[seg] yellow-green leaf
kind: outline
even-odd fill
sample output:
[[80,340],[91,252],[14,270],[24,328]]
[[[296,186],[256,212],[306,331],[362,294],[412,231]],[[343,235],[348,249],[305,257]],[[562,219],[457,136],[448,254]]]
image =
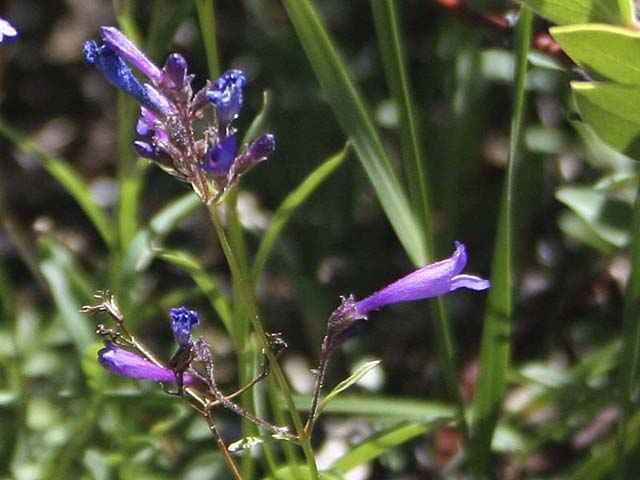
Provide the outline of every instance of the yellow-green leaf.
[[571,59],[581,66],[601,76],[620,83],[629,84],[640,84],[640,64],[638,60],[640,56],[640,32],[622,27],[600,24],[588,24],[557,27],[550,29],[551,34]]
[[521,0],[522,3],[530,8],[540,15],[558,24],[608,23],[616,25],[629,26],[634,23],[634,14],[631,0]]
[[640,107],[640,87],[614,84],[597,84],[586,82],[572,82],[572,87],[577,106],[582,119],[591,126],[601,139],[616,149],[635,159],[640,159]]

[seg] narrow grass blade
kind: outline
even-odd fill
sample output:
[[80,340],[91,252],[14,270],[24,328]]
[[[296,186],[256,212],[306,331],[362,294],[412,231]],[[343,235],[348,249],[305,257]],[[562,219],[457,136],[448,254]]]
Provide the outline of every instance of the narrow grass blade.
[[276,211],[269,225],[262,238],[257,252],[255,258],[253,268],[253,276],[255,284],[259,283],[262,277],[266,265],[269,259],[278,238],[292,216],[297,210],[324,182],[329,177],[340,167],[347,157],[348,151],[348,144],[345,148],[324,162],[305,178],[301,184],[287,195]]
[[[451,406],[440,402],[436,402],[381,396],[342,395],[334,399],[325,410],[326,414],[354,416],[399,421],[429,422],[438,421],[450,421],[455,419],[455,409]],[[299,410],[308,411],[310,407],[311,396],[294,396],[296,406]]]
[[374,360],[365,363],[346,379],[342,381],[329,392],[320,404],[319,411],[323,410],[328,406],[330,402],[343,392],[358,382],[367,375],[370,371],[379,366],[381,360]]
[[[287,11],[309,60],[343,130],[350,138],[391,225],[412,262],[419,267],[433,260],[431,239],[424,235],[428,228],[423,229],[408,201],[405,193],[392,168],[362,96],[351,79],[348,67],[340,57],[328,33],[310,0],[283,0]],[[466,430],[464,409],[458,389],[453,341],[444,303],[439,298],[432,305],[437,331],[438,347],[448,391],[458,405],[460,425]]]
[[114,237],[110,222],[107,216],[100,206],[94,201],[90,194],[89,188],[84,180],[71,165],[61,158],[48,155],[38,148],[32,141],[9,125],[2,119],[0,119],[0,134],[8,139],[21,151],[34,157],[49,174],[56,179],[75,200],[90,220],[107,246],[113,245]]
[[209,74],[213,81],[220,76],[220,60],[218,50],[217,41],[216,22],[215,5],[214,0],[196,0],[195,5],[196,5],[201,34],[205,49]]
[[489,293],[481,344],[480,359],[480,373],[473,404],[474,412],[471,430],[470,455],[470,466],[479,478],[487,475],[492,438],[499,417],[502,400],[505,393],[510,356],[513,306],[513,269],[514,232],[516,221],[515,203],[516,197],[516,186],[521,160],[520,149],[522,137],[527,61],[531,35],[532,15],[529,9],[523,7],[516,29],[516,60],[514,104],[512,114],[509,162],[504,187],[492,269],[492,287]]
[[414,207],[419,222],[424,230],[427,241],[432,238],[430,224],[429,193],[425,170],[416,114],[414,107],[415,102],[407,70],[407,62],[400,21],[396,0],[371,0],[372,11],[375,23],[379,49],[381,53],[386,77],[393,99],[400,113],[400,135],[402,147],[402,158],[408,183],[411,203]]
[[344,132],[349,136],[387,216],[406,252],[415,265],[423,266],[429,260],[424,237],[402,187],[392,168],[362,96],[351,79],[348,68],[339,55],[323,23],[310,0],[282,0],[308,58]]
[[226,298],[222,295],[219,287],[214,277],[206,271],[197,259],[185,252],[174,250],[160,250],[158,253],[158,258],[180,267],[186,271],[205,294],[212,306],[220,317],[227,331],[231,334],[233,327],[233,318],[230,306]]
[[640,321],[638,321],[638,310],[640,306],[640,186],[636,195],[633,213],[631,251],[631,270],[624,302],[623,318],[622,351],[619,380],[621,413],[618,436],[617,460],[618,464],[618,478],[623,479],[627,478],[625,466],[625,453],[628,441],[627,436],[629,419],[634,408],[640,368]]
[[412,439],[428,431],[434,427],[434,424],[422,423],[408,423],[404,422],[399,425],[395,425],[387,429],[377,433],[367,438],[361,443],[352,448],[348,453],[336,461],[330,468],[331,471],[341,474],[345,474],[357,466],[374,459],[385,453],[387,451]]

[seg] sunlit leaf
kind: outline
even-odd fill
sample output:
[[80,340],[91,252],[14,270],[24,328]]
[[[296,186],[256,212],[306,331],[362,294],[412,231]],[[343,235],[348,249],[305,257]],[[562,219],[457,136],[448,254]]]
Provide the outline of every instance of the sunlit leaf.
[[636,108],[640,101],[640,86],[630,86],[615,84],[598,84],[587,82],[572,82],[571,85],[579,112],[582,120],[589,124],[600,137],[608,144],[637,160],[640,159],[640,109]]
[[603,77],[616,82],[626,84],[640,84],[640,66],[637,60],[640,55],[640,32],[626,28],[600,24],[587,24],[556,27],[550,29],[550,33],[571,59],[579,65]]
[[634,21],[631,0],[520,0],[521,3],[530,7],[537,13],[556,23],[562,24],[607,23],[616,25],[631,26]]

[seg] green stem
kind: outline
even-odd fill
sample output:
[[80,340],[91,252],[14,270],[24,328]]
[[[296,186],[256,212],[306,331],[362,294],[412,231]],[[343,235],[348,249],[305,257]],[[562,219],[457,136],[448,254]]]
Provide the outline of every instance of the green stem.
[[264,350],[269,362],[272,373],[282,392],[307,462],[312,478],[318,478],[318,471],[309,436],[305,431],[300,415],[296,408],[291,390],[282,370],[279,365],[270,346],[263,326],[260,320],[255,294],[243,272],[230,245],[216,206],[210,205],[208,210],[232,274],[245,300],[251,323],[258,336],[261,346]]
[[220,75],[220,63],[217,45],[217,41],[215,5],[213,0],[196,0],[195,4],[197,9],[198,17],[206,54],[209,73],[212,79],[217,79]]
[[620,400],[621,412],[617,439],[618,445],[617,451],[618,473],[618,479],[626,479],[625,453],[627,449],[627,439],[628,425],[634,403],[634,393],[640,367],[640,321],[638,321],[638,308],[640,304],[640,185],[639,183],[634,206],[632,228],[631,263],[631,271],[624,302],[623,319],[623,342],[620,369]]
[[517,185],[519,180],[522,160],[521,149],[524,120],[524,110],[526,90],[526,78],[532,26],[532,12],[523,6],[516,28],[515,54],[516,54],[514,102],[511,123],[509,159],[502,197],[495,251],[492,266],[492,287],[489,293],[481,341],[480,364],[480,372],[475,393],[473,411],[474,415],[470,435],[469,451],[470,465],[477,480],[489,478],[489,470],[492,441],[497,423],[500,417],[501,407],[507,384],[511,350],[511,341],[514,304],[514,269],[515,233],[517,221],[523,222],[517,215],[516,206]]

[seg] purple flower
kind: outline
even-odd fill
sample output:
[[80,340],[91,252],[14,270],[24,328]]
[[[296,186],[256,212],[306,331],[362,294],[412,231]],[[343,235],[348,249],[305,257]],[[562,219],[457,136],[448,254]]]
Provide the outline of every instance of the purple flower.
[[154,82],[159,82],[163,76],[161,70],[142,53],[124,34],[114,27],[101,27],[102,36],[105,43],[109,48],[119,56],[134,66]]
[[190,347],[192,344],[191,334],[193,326],[199,324],[199,316],[197,312],[189,310],[183,306],[177,308],[173,308],[169,311],[172,322],[172,330],[176,343],[182,347]]
[[226,177],[236,157],[237,149],[237,134],[230,135],[209,149],[206,155],[204,162],[199,163],[199,167],[217,177]]
[[18,33],[16,29],[7,21],[2,18],[0,18],[0,42],[4,41],[4,37],[13,37],[17,36]]
[[425,266],[409,274],[366,298],[355,303],[354,307],[358,313],[365,315],[370,311],[392,304],[420,300],[440,296],[461,288],[465,288],[479,291],[488,289],[490,285],[489,281],[476,276],[461,273],[465,267],[467,262],[466,248],[461,242],[455,242],[456,250],[450,258]]
[[343,298],[341,304],[331,315],[328,321],[327,333],[323,347],[324,352],[329,352],[345,340],[357,334],[370,311],[392,304],[413,301],[435,297],[449,293],[460,288],[466,288],[479,291],[488,289],[490,285],[489,281],[476,276],[461,273],[467,262],[466,248],[461,242],[455,242],[456,250],[450,258],[425,266],[392,283],[386,287],[360,301],[356,301],[353,296]]
[[175,89],[180,90],[188,88],[192,77],[187,74],[187,63],[184,57],[177,53],[173,53],[168,56],[163,69],[165,81],[170,83],[170,86]]
[[[116,346],[112,342],[106,341],[105,346],[98,353],[98,360],[105,368],[118,375],[133,378],[175,383],[177,382],[176,375],[172,370],[158,366],[135,353]],[[187,385],[195,383],[196,379],[191,375],[183,375],[183,384]]]
[[[263,134],[249,146],[245,152],[236,159],[234,167],[233,176],[238,177],[250,169],[257,164],[265,160],[275,151],[276,143],[275,136],[271,134]],[[233,178],[234,182],[237,178]]]
[[212,89],[207,92],[207,96],[212,103],[216,106],[217,116],[220,128],[224,129],[234,121],[238,117],[243,101],[242,91],[247,82],[245,75],[239,70],[229,70],[214,82]]
[[134,98],[144,106],[162,114],[166,114],[170,113],[168,101],[160,94],[147,85],[142,85],[136,78],[131,70],[116,53],[106,45],[98,46],[96,42],[92,41],[87,41],[84,45],[84,55],[87,63],[95,66],[106,78],[113,85]]

